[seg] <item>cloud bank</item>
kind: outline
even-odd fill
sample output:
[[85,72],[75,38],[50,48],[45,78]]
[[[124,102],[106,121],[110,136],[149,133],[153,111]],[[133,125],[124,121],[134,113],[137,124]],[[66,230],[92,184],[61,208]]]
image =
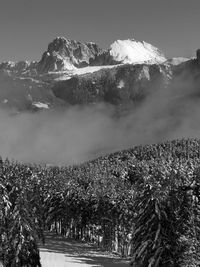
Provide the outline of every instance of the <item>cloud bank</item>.
[[119,117],[116,116],[116,108],[103,104],[90,105],[85,107],[81,106],[74,106],[69,108],[64,111],[58,111],[52,110],[33,113],[23,113],[15,115],[11,115],[5,110],[0,110],[0,155],[4,158],[6,157],[23,162],[57,164],[61,165],[72,164],[83,162],[104,154],[131,147],[135,145],[159,142],[176,138],[191,137],[200,137],[200,100],[197,88],[188,83],[177,80],[170,88],[160,88],[150,95],[136,108],[129,109]]

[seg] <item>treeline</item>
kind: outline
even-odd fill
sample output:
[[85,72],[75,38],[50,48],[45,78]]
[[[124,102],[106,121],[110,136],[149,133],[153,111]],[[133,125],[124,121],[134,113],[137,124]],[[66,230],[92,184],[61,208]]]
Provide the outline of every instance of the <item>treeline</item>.
[[198,266],[200,259],[199,249],[200,229],[200,208],[199,204],[200,192],[200,141],[192,138],[187,140],[179,140],[153,145],[141,146],[109,155],[80,165],[67,167],[45,167],[21,164],[7,160],[0,162],[0,260],[5,267],[32,266],[40,266],[39,251],[37,245],[39,238],[45,243],[44,230],[55,231],[62,235],[89,242],[93,242],[106,249],[117,253],[122,256],[131,257],[131,265],[139,267],[164,266],[189,267]]

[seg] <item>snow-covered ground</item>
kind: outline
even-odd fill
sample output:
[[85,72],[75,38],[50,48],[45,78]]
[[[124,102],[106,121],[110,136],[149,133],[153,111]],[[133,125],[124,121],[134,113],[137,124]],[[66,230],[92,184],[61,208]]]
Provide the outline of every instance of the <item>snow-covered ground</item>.
[[47,235],[46,245],[40,247],[40,255],[41,259],[42,267],[125,267],[129,266],[127,261],[123,260],[112,254],[104,251],[98,248],[93,245],[75,241],[63,238],[54,234]]

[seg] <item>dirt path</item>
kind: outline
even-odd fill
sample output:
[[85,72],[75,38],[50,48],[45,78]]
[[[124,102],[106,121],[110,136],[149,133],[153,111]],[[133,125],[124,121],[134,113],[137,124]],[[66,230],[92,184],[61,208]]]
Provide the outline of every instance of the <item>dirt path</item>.
[[119,258],[92,245],[79,242],[61,237],[54,234],[48,234],[46,240],[46,244],[40,247],[40,252],[42,267],[101,267],[128,267],[128,262]]

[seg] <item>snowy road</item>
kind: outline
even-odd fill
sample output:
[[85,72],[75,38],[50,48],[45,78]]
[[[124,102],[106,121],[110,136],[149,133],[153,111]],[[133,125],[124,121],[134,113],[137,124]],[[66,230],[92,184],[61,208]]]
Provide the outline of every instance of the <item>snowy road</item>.
[[48,235],[46,241],[46,245],[40,247],[40,252],[42,267],[101,267],[128,267],[128,262],[120,259],[116,257],[109,253],[103,251],[96,247],[92,245],[79,242],[61,237],[54,234]]

